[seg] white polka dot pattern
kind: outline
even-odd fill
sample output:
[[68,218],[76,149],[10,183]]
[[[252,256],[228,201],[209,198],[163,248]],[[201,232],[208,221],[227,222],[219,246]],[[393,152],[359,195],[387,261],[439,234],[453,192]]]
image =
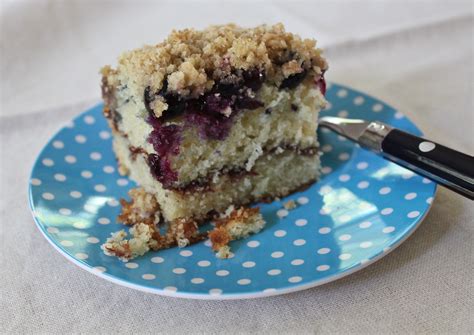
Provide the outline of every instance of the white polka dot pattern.
[[87,140],[87,138],[83,135],[78,135],[75,137],[75,141],[78,143],[82,144],[86,142]]
[[338,177],[339,181],[344,182],[346,182],[350,180],[351,179],[350,175],[346,174],[343,174]]
[[295,276],[291,277],[287,280],[291,283],[297,283],[302,281],[302,277],[298,276]]
[[329,248],[322,248],[318,250],[317,253],[322,255],[327,254],[331,251]]
[[319,233],[324,235],[325,234],[329,234],[331,231],[332,230],[328,227],[323,227],[318,230]]
[[383,107],[383,105],[379,103],[377,103],[372,106],[372,111],[377,112],[377,113],[381,111],[382,111]]
[[77,162],[77,158],[73,155],[66,155],[64,158],[65,161],[70,164],[73,164]]
[[412,200],[416,198],[417,196],[418,195],[414,192],[409,192],[411,193],[406,194],[404,198],[407,200]]
[[42,185],[40,184],[42,183],[40,179],[34,178],[32,178],[31,181],[31,185],[36,186]]
[[389,187],[384,187],[379,190],[379,194],[384,195],[389,194],[391,192],[391,188]]
[[284,230],[277,230],[276,232],[275,230],[274,236],[279,237],[283,237],[288,233]]
[[137,263],[133,262],[127,262],[125,265],[126,268],[131,269],[135,269],[139,267],[139,265]]
[[[100,248],[113,231],[130,228],[116,223],[120,209],[119,199],[128,198],[127,191],[136,185],[128,178],[119,174],[111,145],[111,135],[100,106],[76,119],[69,127],[58,133],[42,152],[34,168],[30,182],[30,191],[35,218],[40,228],[52,243],[94,273],[105,278],[113,278],[160,293],[183,296],[191,294],[214,298],[239,297],[243,294],[263,295],[278,294],[299,285],[305,287],[343,275],[349,269],[356,269],[382,256],[414,229],[432,203],[436,185],[432,182],[360,148],[344,138],[327,130],[318,131],[323,156],[320,181],[307,189],[269,204],[258,203],[267,222],[263,231],[246,239],[231,242],[232,252],[229,259],[217,259],[208,242],[184,248],[173,248],[147,254],[127,262],[105,255]],[[381,102],[363,94],[334,84],[328,91],[330,106],[325,115],[355,118],[377,119],[416,134],[416,130],[406,117]],[[282,207],[289,200],[296,201],[296,208],[288,210]],[[430,149],[424,143],[419,151]]]
[[110,132],[106,131],[101,131],[99,134],[100,138],[105,140],[110,138],[111,137]]
[[103,157],[102,156],[99,152],[93,152],[90,154],[90,158],[93,160],[99,160]]
[[266,273],[271,276],[275,276],[281,274],[282,271],[279,269],[274,269],[270,270]]
[[326,167],[322,167],[321,172],[324,174],[328,174],[332,172],[332,168],[328,166],[324,166]]
[[353,237],[349,234],[344,234],[340,236],[339,239],[341,241],[347,241],[351,239]]
[[192,278],[191,281],[191,283],[196,284],[201,284],[205,282],[206,281],[202,278]]
[[101,241],[98,238],[94,237],[88,237],[86,240],[88,243],[95,244],[99,243]]
[[277,252],[273,252],[271,255],[272,258],[280,258],[284,256],[284,253],[280,251],[275,251]]
[[52,146],[53,144],[53,147],[57,149],[61,149],[64,148],[64,143],[61,141],[53,141]]
[[280,218],[284,218],[284,217],[288,216],[289,213],[288,210],[284,209],[279,209],[277,212],[277,216]]
[[82,193],[78,191],[71,191],[70,194],[70,196],[77,199],[82,197]]
[[209,294],[212,296],[221,295],[223,291],[222,289],[215,288],[210,290],[209,289]]
[[199,261],[198,264],[197,262],[198,266],[203,267],[207,267],[211,265],[211,263],[210,262],[206,260],[201,260],[203,261]]
[[156,264],[159,264],[164,262],[164,258],[157,256],[156,257],[152,257],[151,259],[151,263],[152,262]]
[[259,246],[260,244],[261,243],[255,240],[254,240],[252,241],[247,242],[247,246],[251,248],[255,248]]
[[43,165],[49,167],[53,166],[54,165],[54,161],[48,158],[46,158],[42,160]]
[[364,229],[365,229],[369,228],[372,224],[372,223],[368,221],[365,221],[359,224],[359,228]]
[[255,262],[251,261],[247,261],[243,263],[242,262],[242,266],[246,268],[251,268],[255,266],[256,264]]
[[224,277],[229,275],[229,271],[225,270],[218,270],[216,273],[216,275],[220,277]]
[[358,170],[363,170],[367,168],[368,167],[368,163],[366,162],[360,162],[359,164],[358,162],[356,166]]
[[338,256],[339,259],[344,261],[345,260],[349,260],[352,256],[351,254],[347,253],[343,253]]
[[193,252],[189,250],[183,250],[179,252],[180,255],[184,257],[189,257],[193,255]]
[[301,227],[307,225],[308,221],[305,219],[299,219],[295,221],[295,225]]
[[81,176],[84,178],[88,179],[93,177],[93,176],[92,172],[85,170],[81,172]]
[[115,169],[114,167],[110,166],[105,166],[104,165],[103,170],[106,173],[110,173],[108,174],[114,173]]

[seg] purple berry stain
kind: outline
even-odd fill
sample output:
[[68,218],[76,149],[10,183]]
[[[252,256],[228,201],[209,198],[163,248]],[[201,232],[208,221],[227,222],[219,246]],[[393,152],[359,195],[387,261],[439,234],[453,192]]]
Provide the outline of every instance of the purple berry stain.
[[324,72],[322,75],[318,77],[315,81],[316,86],[319,88],[321,93],[325,96],[326,94],[326,82],[324,76]]
[[[160,91],[153,94],[149,87],[145,88],[144,97],[145,105],[149,113],[148,123],[154,128],[148,138],[148,142],[152,144],[157,154],[148,155],[148,162],[152,175],[167,188],[172,188],[174,182],[178,181],[178,173],[171,168],[171,156],[179,154],[182,133],[184,128],[196,127],[201,138],[207,140],[224,140],[229,134],[233,120],[243,109],[253,110],[264,105],[255,98],[255,91],[260,89],[265,79],[265,74],[257,70],[242,72],[242,80],[237,83],[217,83],[211,91],[195,99],[183,99],[167,91],[166,81]],[[157,96],[161,96],[168,105],[168,109],[164,116],[159,118],[155,117],[150,105]],[[183,114],[185,121],[184,126],[173,124],[165,124],[168,120]]]
[[153,129],[148,138],[148,142],[152,144],[157,154],[150,154],[148,157],[148,163],[150,167],[152,175],[159,181],[162,183],[165,188],[169,187],[177,180],[178,176],[177,172],[173,171],[170,160],[170,156],[178,154],[181,137],[182,127],[174,124],[164,125],[154,116],[150,115],[148,121],[153,127]]

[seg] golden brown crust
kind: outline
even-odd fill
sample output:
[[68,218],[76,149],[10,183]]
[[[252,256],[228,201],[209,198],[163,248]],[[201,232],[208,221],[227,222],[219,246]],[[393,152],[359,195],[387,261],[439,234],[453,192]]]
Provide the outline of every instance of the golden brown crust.
[[[327,63],[321,55],[321,50],[316,48],[316,41],[311,39],[302,39],[296,35],[286,32],[282,24],[258,26],[250,29],[245,29],[233,24],[213,26],[203,30],[186,29],[172,32],[164,42],[152,46],[148,45],[141,48],[123,53],[119,58],[117,69],[113,69],[108,65],[101,70],[105,84],[121,88],[126,87],[131,95],[135,96],[142,104],[145,88],[149,87],[153,93],[163,88],[166,78],[168,91],[184,96],[197,96],[211,89],[216,80],[229,79],[239,70],[259,69],[265,73],[268,81],[278,83],[288,76],[306,71],[320,74],[327,69]],[[167,104],[158,98],[154,100],[150,106],[158,118],[167,108]]]
[[217,252],[218,251],[222,248],[228,245],[228,244],[231,240],[231,236],[230,235],[224,227],[216,227],[215,229],[210,232],[209,232],[208,236],[211,241],[212,249]]
[[288,210],[289,210],[293,209],[297,207],[296,202],[294,200],[290,200],[286,202],[283,205],[283,207]]
[[248,219],[260,213],[259,207],[252,208],[244,207],[240,207],[240,208],[232,210],[229,215],[221,218],[216,219],[215,222],[216,227],[225,229],[236,222],[244,222],[242,223],[248,222]]
[[215,229],[208,233],[208,236],[211,242],[212,249],[217,252],[217,256],[220,258],[228,258],[230,254],[229,242],[233,240],[241,239],[258,232],[264,227],[265,223],[258,207],[253,208],[243,207],[235,209],[232,205],[222,217],[215,220]]
[[142,188],[133,188],[128,193],[131,199],[128,203],[125,199],[119,199],[123,209],[117,218],[118,222],[121,222],[126,225],[133,225],[138,223],[155,224],[159,223],[160,219],[160,208],[158,203],[153,195],[147,192]]
[[153,250],[159,250],[177,246],[182,247],[197,243],[205,239],[206,235],[205,233],[200,233],[196,222],[192,220],[178,219],[168,223],[168,227],[165,235],[162,235],[154,226],[154,231],[152,235],[152,240],[149,247]]
[[107,253],[107,254],[116,256],[117,257],[121,259],[128,260],[132,258],[132,251],[128,242],[129,241],[125,241],[120,247],[111,245],[105,245],[104,248]]

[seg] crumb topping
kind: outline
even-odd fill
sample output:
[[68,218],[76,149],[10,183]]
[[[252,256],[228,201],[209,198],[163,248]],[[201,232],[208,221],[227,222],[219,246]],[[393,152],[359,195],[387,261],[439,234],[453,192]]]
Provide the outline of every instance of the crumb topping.
[[[126,89],[137,99],[137,103],[144,103],[144,92],[148,86],[152,92],[159,92],[164,88],[171,93],[196,98],[212,88],[215,82],[235,82],[242,72],[256,69],[265,74],[267,80],[279,85],[286,79],[298,74],[312,72],[319,75],[327,69],[327,63],[321,55],[321,50],[316,48],[316,41],[311,39],[302,39],[297,35],[286,32],[282,24],[258,26],[250,29],[245,29],[233,24],[213,26],[203,30],[186,29],[172,32],[162,43],[147,46],[123,53],[119,58],[117,68],[113,69],[109,66],[104,67],[101,72],[107,84],[122,89]],[[156,98],[150,106],[156,117],[160,117],[169,106],[163,98]]]

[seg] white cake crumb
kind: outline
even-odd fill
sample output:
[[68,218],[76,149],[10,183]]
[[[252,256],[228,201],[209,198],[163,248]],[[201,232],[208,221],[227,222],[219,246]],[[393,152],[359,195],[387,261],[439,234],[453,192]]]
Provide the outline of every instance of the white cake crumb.
[[152,238],[152,236],[154,229],[147,224],[139,223],[132,227],[129,232],[133,236],[130,240],[124,239],[127,237],[127,233],[123,230],[111,234],[111,236],[101,247],[105,254],[111,256],[115,256],[125,262],[136,257],[143,255],[150,250],[149,243]]
[[290,200],[286,202],[283,205],[283,206],[286,210],[290,210],[296,208],[297,206],[296,202],[294,200]]
[[266,222],[264,220],[258,208],[249,208],[241,207],[235,210],[232,205],[226,212],[226,216],[216,220],[216,228],[209,232],[209,236],[213,250],[216,251],[216,256],[219,258],[229,258],[231,254],[229,245],[229,241],[245,238],[262,230]]

